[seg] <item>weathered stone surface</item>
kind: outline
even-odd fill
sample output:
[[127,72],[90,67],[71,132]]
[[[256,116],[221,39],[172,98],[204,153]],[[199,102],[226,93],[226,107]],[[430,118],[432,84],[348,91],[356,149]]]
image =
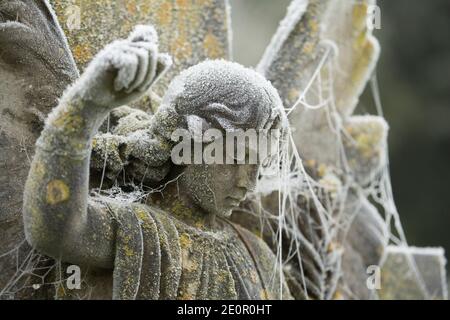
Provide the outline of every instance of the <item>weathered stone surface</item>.
[[[287,15],[281,23],[258,67],[258,71],[265,75],[267,79],[271,81],[282,97],[285,108],[290,112],[290,122],[296,128],[293,137],[304,161],[315,161],[316,165],[338,166],[339,156],[337,151],[339,147],[336,132],[330,127],[330,123],[335,121],[333,113],[336,112],[344,126],[356,107],[359,97],[375,67],[379,52],[378,42],[367,28],[366,22],[369,5],[376,3],[372,0],[367,0],[358,2],[337,0],[296,0],[291,3]],[[294,110],[289,109],[295,106]]]
[[[113,40],[126,37],[136,24],[153,24],[157,30],[160,42],[159,44],[160,52],[168,52],[173,58],[174,62],[173,66],[163,79],[158,82],[153,89],[159,96],[163,95],[169,81],[177,74],[184,69],[208,58],[214,59],[221,58],[229,59],[231,55],[230,37],[230,16],[228,0],[203,0],[199,1],[189,0],[97,0],[51,0],[67,38],[78,66],[82,70],[98,51]],[[77,9],[80,14],[80,27],[73,29],[73,20]]]
[[381,276],[381,290],[379,290],[379,298],[389,300],[411,300],[434,299],[439,300],[448,298],[445,266],[446,262],[442,248],[422,248],[389,246],[386,250],[385,256],[382,263]]
[[336,294],[346,298],[365,299],[372,297],[364,282],[368,262],[378,261],[388,240],[385,230],[378,230],[383,223],[377,210],[365,199],[355,199],[356,189],[364,187],[386,163],[385,152],[388,127],[382,118],[373,116],[355,117],[352,114],[376,64],[379,51],[378,43],[366,25],[369,9],[376,1],[312,0],[294,0],[290,5],[287,15],[281,23],[258,67],[258,71],[265,75],[278,90],[283,100],[293,130],[292,137],[308,172],[325,189],[332,187],[338,195],[346,184],[351,184],[350,195],[341,194],[344,210],[341,222],[351,220],[347,233],[340,233],[339,238],[334,240],[344,248],[342,264],[343,280]]
[[[274,85],[280,93],[286,108],[292,106],[306,88],[326,50],[331,49],[331,56],[337,55],[337,64],[339,68],[339,75],[333,84],[336,94],[337,109],[343,114],[349,115],[351,114],[366,83],[368,75],[372,72],[377,60],[379,48],[378,42],[367,28],[366,22],[368,11],[368,6],[374,4],[375,0],[366,0],[357,2],[337,0],[294,0],[291,4],[287,14],[273,38],[258,66],[258,70],[266,76]],[[330,47],[330,43],[324,43],[324,41],[332,41],[336,47]]]

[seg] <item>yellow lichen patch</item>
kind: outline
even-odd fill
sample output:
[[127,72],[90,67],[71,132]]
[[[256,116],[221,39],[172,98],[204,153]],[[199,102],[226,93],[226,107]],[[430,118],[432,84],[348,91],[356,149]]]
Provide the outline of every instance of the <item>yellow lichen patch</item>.
[[203,229],[205,225],[204,222],[205,221],[196,221],[198,222],[194,222],[196,223],[194,224],[196,228],[201,229]]
[[192,239],[191,239],[189,234],[185,233],[182,233],[179,237],[179,239],[180,245],[182,249],[187,249],[191,247],[192,245]]
[[319,29],[319,26],[316,20],[310,20],[308,24],[310,29],[312,33],[316,33]]
[[226,281],[228,280],[230,275],[229,275],[228,271],[224,270],[220,270],[217,275],[217,281],[220,283],[228,282]]
[[324,177],[327,171],[327,166],[324,164],[320,164],[318,168],[318,173],[319,177]]
[[209,58],[214,59],[220,58],[222,55],[222,50],[221,45],[217,38],[210,32],[205,36],[203,43],[203,48]]
[[330,242],[327,248],[327,252],[331,253],[332,252],[336,251],[336,250],[340,249],[340,245],[338,243],[331,241],[333,242]]
[[176,0],[176,4],[179,9],[185,9],[187,8],[189,4],[187,0]]
[[359,83],[361,79],[363,79],[367,72],[368,72],[368,68],[371,62],[374,58],[375,49],[372,42],[370,41],[364,36],[364,42],[360,38],[361,43],[361,47],[358,49],[360,53],[359,58],[352,71],[351,78],[352,85],[355,85]]
[[137,217],[141,222],[143,227],[147,229],[151,228],[151,220],[149,214],[143,208],[139,207],[135,209],[135,213]]
[[73,51],[74,58],[79,62],[83,64],[87,63],[88,62],[92,59],[93,56],[91,51],[88,45],[79,44],[75,46],[72,51]]
[[161,3],[158,10],[157,11],[156,21],[158,26],[162,26],[161,27],[170,25],[172,22],[172,15],[173,7],[171,2],[170,1],[166,1],[166,2]]
[[311,169],[316,167],[317,162],[315,161],[317,160],[311,159],[306,161],[305,162],[306,167],[311,168]]
[[123,246],[123,249],[126,256],[131,257],[135,255],[135,253],[132,249],[127,246]]
[[347,146],[355,148],[362,156],[366,158],[370,158],[377,155],[381,152],[383,142],[386,137],[385,132],[383,125],[376,121],[365,123],[364,122],[364,126],[360,125],[353,126],[348,124],[345,129],[351,137],[353,139],[346,143]]
[[47,184],[46,196],[46,200],[48,204],[53,205],[55,205],[65,201],[69,199],[70,193],[69,188],[65,182],[61,180],[56,179],[51,181]]
[[379,140],[379,138],[370,134],[369,134],[363,133],[365,134],[360,134],[356,139],[357,144],[357,148],[358,150],[364,157],[369,158],[379,151],[379,147],[378,149],[377,147]]
[[185,207],[180,201],[175,201],[171,209],[171,211],[173,214],[173,215],[182,219],[187,219],[192,218],[193,214],[191,210],[190,209]]
[[253,234],[258,238],[263,239],[263,234],[259,227],[258,226],[254,226],[254,227],[251,231],[250,229],[248,230],[252,232],[252,234]]
[[372,144],[372,138],[367,134],[361,134],[357,136],[356,140],[357,144],[357,147],[360,152],[365,155],[369,155],[371,153],[373,145]]
[[136,14],[137,10],[137,8],[136,3],[132,2],[126,2],[126,9],[129,14],[134,15]]
[[344,300],[344,296],[343,295],[340,291],[336,291],[333,297],[333,300]]
[[260,292],[260,299],[263,300],[267,300],[271,299],[269,297],[269,292],[268,294],[267,290],[263,289]]
[[188,42],[186,36],[183,34],[181,34],[172,42],[171,47],[171,51],[174,55],[177,60],[177,61],[181,61],[184,59],[188,59],[192,54],[192,45]]
[[303,49],[303,53],[306,54],[311,54],[313,52],[315,47],[314,43],[310,42],[306,42],[304,45]]
[[64,287],[62,283],[60,283],[57,288],[56,290],[57,292],[57,296],[60,298],[64,297],[65,295],[66,297],[66,292]]
[[353,8],[352,13],[352,26],[353,24],[355,30],[360,30],[365,27],[368,9],[368,7],[367,3],[356,3]]
[[73,132],[77,130],[82,127],[84,122],[83,118],[80,115],[72,114],[69,110],[58,117],[53,123],[56,127],[63,128],[64,130],[68,130],[69,132]]
[[358,53],[359,53],[364,50],[363,49],[365,46],[368,38],[367,36],[367,32],[365,31],[361,31],[354,37],[353,44],[353,49]]

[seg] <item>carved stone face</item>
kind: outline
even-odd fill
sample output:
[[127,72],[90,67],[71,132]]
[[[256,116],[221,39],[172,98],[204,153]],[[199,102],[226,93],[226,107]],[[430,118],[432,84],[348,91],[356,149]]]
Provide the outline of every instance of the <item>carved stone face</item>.
[[255,164],[221,164],[203,165],[188,165],[185,169],[179,181],[179,185],[180,189],[186,191],[193,202],[208,213],[218,215],[224,217],[229,217],[233,209],[237,208],[245,198],[248,192],[254,190],[258,175],[259,165]]

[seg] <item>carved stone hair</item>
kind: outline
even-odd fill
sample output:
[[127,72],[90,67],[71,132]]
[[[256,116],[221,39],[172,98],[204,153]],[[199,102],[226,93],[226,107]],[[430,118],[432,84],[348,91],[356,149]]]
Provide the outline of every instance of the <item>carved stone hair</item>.
[[[228,131],[253,129],[257,130],[266,129],[272,129],[275,125],[286,124],[285,117],[282,111],[282,103],[277,91],[264,77],[252,70],[235,63],[219,60],[210,60],[189,68],[173,79],[158,110],[150,121],[139,125],[140,127],[149,124],[146,128],[130,134],[125,148],[120,148],[121,157],[129,162],[127,169],[127,174],[139,180],[146,179],[159,182],[166,178],[171,168],[171,152],[176,141],[172,141],[172,133],[177,129],[186,129],[195,135],[201,126],[202,132],[210,128],[218,129],[223,132]],[[103,168],[105,162],[103,158],[98,159],[96,167]],[[112,177],[118,174],[120,166],[113,171]],[[106,153],[100,152],[101,156]]]
[[[225,131],[256,129],[270,129],[277,118],[281,117],[282,102],[276,89],[263,76],[252,70],[235,63],[222,60],[209,60],[194,66],[184,71],[171,82],[160,107],[158,113],[163,114],[166,121],[157,121],[158,131],[166,137],[172,133],[167,130],[182,128],[192,131],[194,126],[202,125],[202,130],[213,128]],[[166,120],[169,119],[178,119],[174,122]]]

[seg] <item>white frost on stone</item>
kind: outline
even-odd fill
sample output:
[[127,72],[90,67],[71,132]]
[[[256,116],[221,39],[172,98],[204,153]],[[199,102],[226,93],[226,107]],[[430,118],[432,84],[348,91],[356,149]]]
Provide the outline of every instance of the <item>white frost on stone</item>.
[[260,73],[264,75],[266,70],[271,64],[275,58],[276,55],[298,22],[299,22],[306,10],[309,2],[309,0],[293,0],[289,6],[287,10],[287,14],[280,24],[269,45],[265,51],[263,56],[261,60],[256,69]]
[[187,116],[196,115],[214,128],[226,130],[247,129],[264,129],[266,124],[274,121],[276,117],[280,117],[283,109],[281,100],[276,89],[263,77],[253,70],[246,68],[239,64],[223,60],[207,60],[184,71],[172,81],[163,99],[160,110],[171,109],[187,121]]

